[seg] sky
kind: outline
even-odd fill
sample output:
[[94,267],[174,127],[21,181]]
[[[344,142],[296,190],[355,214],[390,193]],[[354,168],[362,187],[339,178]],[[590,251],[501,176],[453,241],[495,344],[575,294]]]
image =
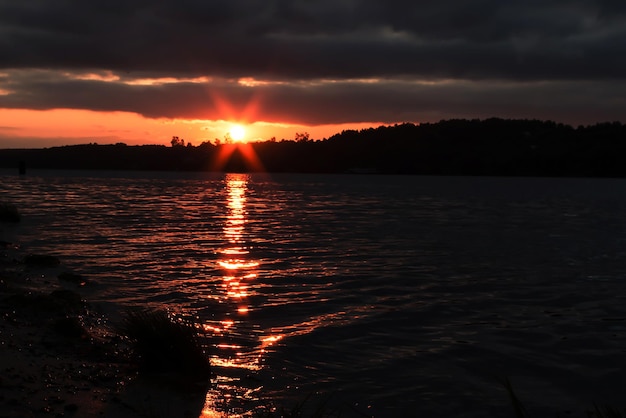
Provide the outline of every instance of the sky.
[[312,139],[321,139],[343,130],[407,122],[422,123],[454,118],[525,118],[551,120],[576,126],[608,121],[626,122],[626,3],[622,0],[455,0],[422,1],[324,0],[0,0],[0,148],[32,148],[85,143],[169,144],[173,135],[195,144],[224,138],[234,123],[246,127],[246,140],[293,139],[296,133],[308,132]]

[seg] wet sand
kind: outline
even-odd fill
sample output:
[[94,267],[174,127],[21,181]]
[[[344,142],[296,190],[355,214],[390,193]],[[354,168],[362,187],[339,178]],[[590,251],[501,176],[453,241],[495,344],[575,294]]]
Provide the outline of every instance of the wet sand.
[[24,265],[16,246],[4,243],[0,251],[0,417],[142,417],[148,416],[171,417],[199,417],[204,403],[202,393],[174,390],[167,377],[155,378],[139,377],[135,365],[129,358],[129,350],[124,341],[111,330],[106,318],[94,311],[71,287],[80,284],[61,284],[53,275],[40,274],[39,267],[33,269]]

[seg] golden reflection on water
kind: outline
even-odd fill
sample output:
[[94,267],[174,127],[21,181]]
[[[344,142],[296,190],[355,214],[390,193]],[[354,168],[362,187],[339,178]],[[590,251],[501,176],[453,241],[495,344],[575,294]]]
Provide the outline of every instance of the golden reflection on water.
[[217,262],[224,272],[222,282],[226,297],[237,304],[237,314],[241,315],[248,312],[248,308],[246,299],[249,295],[248,282],[255,279],[257,275],[254,269],[259,266],[259,262],[249,259],[249,252],[245,238],[245,227],[247,222],[246,195],[248,175],[229,173],[224,180],[227,193],[227,203],[228,211],[223,230],[227,245],[220,250],[221,259]]
[[[227,197],[226,214],[223,229],[224,247],[218,250],[219,257],[217,263],[222,272],[221,281],[222,292],[220,298],[224,305],[231,307],[231,311],[226,312],[225,317],[203,326],[205,330],[215,336],[216,342],[214,346],[217,353],[210,358],[212,364],[217,370],[212,389],[208,391],[201,417],[233,416],[231,412],[227,415],[217,410],[217,406],[235,404],[244,398],[248,400],[255,399],[260,387],[248,388],[242,391],[238,378],[228,377],[225,372],[220,374],[219,369],[235,369],[251,371],[259,370],[268,347],[281,339],[280,335],[265,335],[253,331],[251,314],[255,311],[250,305],[249,297],[254,293],[254,283],[258,277],[259,262],[251,258],[250,249],[252,244],[246,230],[248,215],[246,204],[246,194],[248,187],[249,175],[229,173],[225,177],[224,183]],[[252,348],[233,341],[232,336],[244,336],[244,340],[253,342]]]

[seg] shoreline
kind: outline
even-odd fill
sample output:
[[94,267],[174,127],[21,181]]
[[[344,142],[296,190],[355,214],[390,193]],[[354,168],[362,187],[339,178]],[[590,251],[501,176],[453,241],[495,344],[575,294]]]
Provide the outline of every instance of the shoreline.
[[46,271],[54,273],[54,268],[42,265],[25,266],[18,245],[1,242],[0,255],[0,407],[3,417],[111,417],[132,418],[146,416],[171,417],[199,417],[205,401],[200,398],[200,394],[179,392],[167,382],[167,377],[159,379],[138,376],[136,364],[129,360],[129,348],[122,338],[114,333],[105,317],[92,309],[77,291],[80,284],[64,283],[40,273]]

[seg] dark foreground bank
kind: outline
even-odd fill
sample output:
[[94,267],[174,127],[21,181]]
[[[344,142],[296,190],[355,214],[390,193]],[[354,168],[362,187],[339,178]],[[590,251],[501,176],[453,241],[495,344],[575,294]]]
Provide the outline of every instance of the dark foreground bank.
[[139,367],[132,354],[128,342],[113,331],[106,318],[93,310],[74,288],[86,283],[76,275],[56,274],[63,279],[52,279],[62,266],[53,262],[54,256],[25,257],[14,244],[1,243],[0,276],[0,415],[4,417],[124,417],[131,418],[145,416],[174,417],[199,417],[204,404],[203,392],[199,390],[177,390],[169,384],[167,375],[146,377],[139,374]]

